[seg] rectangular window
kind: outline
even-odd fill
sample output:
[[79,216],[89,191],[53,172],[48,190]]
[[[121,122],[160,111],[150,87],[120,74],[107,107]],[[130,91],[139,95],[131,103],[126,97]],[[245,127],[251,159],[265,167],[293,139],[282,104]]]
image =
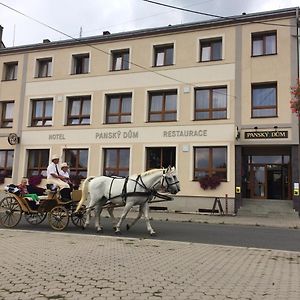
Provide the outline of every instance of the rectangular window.
[[277,36],[276,32],[261,32],[259,33],[253,33],[252,36],[252,56],[258,56],[276,54],[277,52]]
[[4,71],[3,80],[9,81],[11,80],[15,80],[17,79],[18,63],[19,62],[11,62],[7,63],[4,63]]
[[85,178],[87,177],[88,157],[88,149],[66,149],[64,150],[65,162],[67,162],[70,167],[70,175],[75,176],[82,176],[80,177]]
[[210,176],[215,175],[219,176],[222,180],[227,181],[227,147],[194,147],[194,180],[198,180],[206,175]]
[[252,118],[269,117],[277,117],[277,84],[275,83],[270,83],[266,84],[253,84],[252,87]]
[[129,68],[129,49],[126,49],[122,50],[112,51],[112,71],[124,70],[128,70]]
[[85,74],[89,72],[89,54],[81,54],[79,55],[73,55],[72,58],[72,74]]
[[52,58],[43,58],[41,59],[37,59],[37,63],[36,61],[37,67],[36,77],[40,78],[47,77],[51,77],[52,75]]
[[53,99],[35,99],[37,100],[32,100],[32,111],[31,126],[35,127],[46,126],[51,126],[53,125],[52,121],[53,107]]
[[131,111],[132,95],[130,94],[116,94],[112,95],[106,95],[106,123],[112,124],[115,123],[130,123],[131,121]]
[[169,166],[176,166],[176,148],[174,147],[148,147],[150,148],[146,148],[146,168],[147,170],[157,168],[165,168]]
[[149,92],[149,101],[148,122],[153,122],[176,121],[177,115],[177,91],[160,91],[156,92]]
[[154,66],[164,66],[171,65],[175,62],[173,62],[174,45],[172,44],[168,45],[164,45],[154,46]]
[[3,178],[11,178],[12,176],[13,159],[14,155],[14,150],[0,150],[0,176]]
[[214,39],[208,39],[200,40],[200,61],[202,62],[209,61],[213,61],[222,60],[222,38],[216,38]]
[[1,102],[1,128],[12,128],[13,124],[13,118],[14,102],[10,101],[6,102]]
[[104,162],[103,175],[108,176],[118,176],[125,177],[129,175],[129,167],[130,149],[128,148],[106,148],[108,149],[104,149]]
[[90,112],[91,100],[91,96],[81,96],[79,97],[68,97],[68,110],[67,125],[89,125],[90,123]]
[[211,87],[209,88],[195,89],[195,112],[194,119],[197,120],[227,119],[227,87]]
[[27,176],[28,178],[32,176],[43,175],[46,173],[49,162],[49,149],[31,149],[29,150],[28,151],[28,159],[27,172]]

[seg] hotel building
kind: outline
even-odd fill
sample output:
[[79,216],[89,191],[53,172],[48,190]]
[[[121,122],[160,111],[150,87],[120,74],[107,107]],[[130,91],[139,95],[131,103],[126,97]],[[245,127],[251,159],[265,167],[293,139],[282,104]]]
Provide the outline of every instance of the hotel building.
[[[104,32],[100,36],[51,42],[45,39],[42,43],[0,49],[0,173],[2,180],[2,188],[9,183],[19,183],[22,177],[44,174],[52,154],[57,154],[70,165],[71,174],[85,177],[105,174],[125,176],[158,167],[175,166],[181,183],[181,191],[174,201],[157,204],[173,210],[196,211],[211,209],[216,197],[221,197],[228,213],[237,212],[242,203],[242,199],[279,199],[293,201],[294,209],[299,210],[299,120],[290,111],[290,88],[295,85],[299,76],[299,14],[298,7],[258,13],[185,24],[117,33]],[[214,189],[202,189],[198,181],[206,175],[218,176],[222,183]]]

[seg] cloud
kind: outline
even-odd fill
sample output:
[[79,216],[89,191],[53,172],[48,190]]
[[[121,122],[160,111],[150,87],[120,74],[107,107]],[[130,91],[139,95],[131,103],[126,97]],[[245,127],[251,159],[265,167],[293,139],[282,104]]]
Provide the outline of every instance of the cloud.
[[[146,28],[157,27],[204,20],[209,18],[198,14],[194,14],[155,5],[139,0],[87,0],[83,1],[65,0],[28,0],[24,1],[14,0],[4,0],[2,2],[40,21],[56,28],[74,37],[79,37],[80,29],[82,26],[83,36],[88,36],[102,34],[102,31],[108,30],[112,32],[120,32]],[[248,1],[234,0],[204,0],[200,1],[172,0],[161,0],[161,2],[176,6],[223,16],[238,15],[244,12],[249,13],[257,11],[263,11],[299,5],[299,0],[288,0],[284,1],[278,0],[252,0]],[[47,37],[51,40],[56,40],[67,39],[67,37],[35,22],[0,5],[0,16],[1,24],[4,28],[3,39],[4,43],[8,46],[34,43],[38,43]]]

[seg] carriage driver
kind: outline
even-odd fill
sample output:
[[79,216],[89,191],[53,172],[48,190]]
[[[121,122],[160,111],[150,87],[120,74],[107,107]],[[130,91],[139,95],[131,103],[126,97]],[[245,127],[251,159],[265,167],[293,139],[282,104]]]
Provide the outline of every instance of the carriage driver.
[[59,156],[55,154],[55,155],[52,156],[52,161],[47,168],[47,183],[49,184],[53,184],[59,187],[60,188],[60,192],[62,199],[71,200],[70,189],[70,188],[69,184],[65,181],[64,182],[65,177],[60,174],[61,171],[58,164],[59,162]]

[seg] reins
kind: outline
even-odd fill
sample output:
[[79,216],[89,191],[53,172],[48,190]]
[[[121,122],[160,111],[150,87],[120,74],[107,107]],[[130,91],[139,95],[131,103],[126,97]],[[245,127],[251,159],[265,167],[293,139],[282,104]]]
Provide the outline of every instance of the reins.
[[[162,178],[160,177],[151,187],[147,187],[143,180],[142,174],[137,175],[135,179],[128,176],[124,178],[118,177],[114,177],[106,176],[112,178],[109,189],[108,198],[105,205],[109,204],[110,201],[116,198],[121,197],[123,204],[126,204],[127,198],[137,196],[145,196],[147,201],[155,197],[168,201],[172,200],[173,198],[167,195],[162,194],[158,192],[155,188],[159,183],[162,187],[165,180],[167,188],[174,185],[176,185],[180,182],[177,179],[175,182],[169,183],[167,178],[165,175],[167,171],[163,170]],[[121,194],[115,195],[117,196],[112,196],[112,190],[114,182],[118,179],[125,179],[123,185]],[[128,192],[128,184],[129,180],[135,182],[134,188],[132,192]],[[137,191],[138,186],[146,191]],[[95,205],[85,208],[93,209]]]

